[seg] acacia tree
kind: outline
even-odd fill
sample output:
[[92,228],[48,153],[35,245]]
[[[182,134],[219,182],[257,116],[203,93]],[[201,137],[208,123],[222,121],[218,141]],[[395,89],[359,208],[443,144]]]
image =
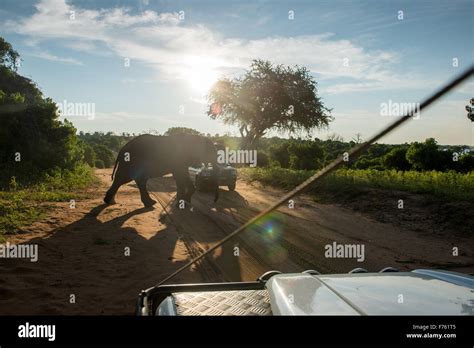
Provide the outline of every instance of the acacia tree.
[[311,130],[327,127],[332,118],[330,114],[330,109],[326,108],[317,94],[316,82],[306,68],[298,66],[292,67],[280,65],[274,65],[268,61],[254,60],[249,68],[242,77],[231,79],[221,79],[212,88],[209,95],[209,108],[208,115],[214,119],[220,119],[226,124],[237,125],[243,140],[242,144],[245,149],[255,147],[257,140],[271,130],[290,133],[302,131],[310,132]]
[[167,136],[168,136],[184,134],[191,135],[203,135],[202,133],[194,129],[185,127],[171,127],[163,134]]

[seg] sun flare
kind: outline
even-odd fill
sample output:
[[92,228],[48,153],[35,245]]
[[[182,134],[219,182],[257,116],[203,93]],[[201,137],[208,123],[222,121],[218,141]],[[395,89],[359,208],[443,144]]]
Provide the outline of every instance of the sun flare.
[[185,78],[189,84],[195,91],[201,95],[206,95],[209,91],[212,86],[218,79],[218,74],[215,67],[216,66],[215,61],[210,57],[197,56],[193,56],[186,60],[185,64],[187,68],[186,71]]

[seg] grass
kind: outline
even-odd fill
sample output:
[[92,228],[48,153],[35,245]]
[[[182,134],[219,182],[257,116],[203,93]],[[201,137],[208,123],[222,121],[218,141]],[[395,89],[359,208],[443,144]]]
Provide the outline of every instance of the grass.
[[44,214],[47,208],[42,202],[66,202],[72,199],[76,200],[87,197],[86,192],[76,192],[95,185],[98,182],[91,167],[84,165],[78,167],[74,170],[57,170],[43,176],[40,182],[27,186],[23,186],[17,183],[15,177],[11,177],[9,187],[0,191],[0,242],[4,242],[5,235],[15,233],[22,227],[28,225],[41,218]]
[[[364,170],[350,169],[339,169],[320,182],[317,188],[326,191],[338,191],[342,189],[351,192],[355,192],[359,189],[370,188],[405,191],[415,193],[429,194],[453,200],[461,200],[474,201],[474,172],[467,173],[427,171],[427,172],[389,170],[381,171],[368,169]],[[293,188],[311,176],[315,171],[285,169],[278,167],[270,167],[268,168],[242,168],[239,172],[241,178],[250,181],[258,181],[262,183],[287,189]]]

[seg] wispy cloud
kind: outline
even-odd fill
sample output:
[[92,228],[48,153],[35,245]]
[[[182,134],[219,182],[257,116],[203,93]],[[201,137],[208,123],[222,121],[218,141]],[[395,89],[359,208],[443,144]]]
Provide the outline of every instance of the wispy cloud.
[[[103,54],[104,48],[113,54],[144,63],[154,70],[160,79],[186,79],[198,69],[203,69],[204,63],[206,71],[217,75],[238,73],[248,66],[252,59],[267,59],[273,62],[291,65],[299,64],[307,67],[313,73],[328,81],[327,93],[418,87],[426,83],[412,72],[406,70],[406,76],[401,76],[395,73],[394,67],[401,59],[396,53],[384,51],[368,50],[348,40],[337,39],[330,33],[289,37],[276,36],[252,40],[241,38],[227,38],[203,25],[186,26],[186,21],[181,21],[178,13],[159,13],[149,10],[136,14],[125,8],[104,9],[96,10],[84,9],[67,3],[63,0],[41,0],[36,6],[36,11],[33,15],[17,20],[7,21],[4,27],[8,30],[24,35],[29,39],[33,38],[37,44],[51,40],[73,50],[89,52],[93,54]],[[42,58],[72,63],[78,63],[73,59],[44,54]],[[340,78],[348,78],[351,82],[341,82]]]
[[73,58],[65,57],[60,57],[47,52],[40,52],[36,53],[33,53],[28,55],[32,56],[51,61],[59,62],[69,64],[78,65],[80,66],[85,65],[82,62]]

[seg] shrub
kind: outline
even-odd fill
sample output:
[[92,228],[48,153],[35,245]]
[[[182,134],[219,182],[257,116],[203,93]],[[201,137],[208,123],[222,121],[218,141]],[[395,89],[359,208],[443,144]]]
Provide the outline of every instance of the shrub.
[[101,169],[105,168],[104,162],[103,161],[99,159],[100,160],[96,160],[95,163],[95,167]]

